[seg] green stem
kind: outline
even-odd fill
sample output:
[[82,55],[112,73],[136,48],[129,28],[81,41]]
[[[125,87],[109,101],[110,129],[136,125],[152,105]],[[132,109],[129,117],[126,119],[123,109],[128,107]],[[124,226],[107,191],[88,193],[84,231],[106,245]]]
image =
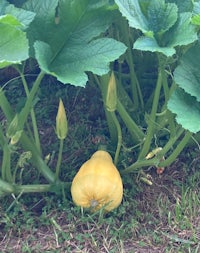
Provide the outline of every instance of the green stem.
[[35,95],[37,92],[42,79],[44,76],[45,74],[42,70],[37,77],[37,78],[34,83],[32,88],[27,97],[27,99],[24,107],[20,113],[19,115],[20,119],[20,126],[22,130],[29,114],[33,104],[33,100],[35,96]]
[[3,149],[5,142],[6,144],[6,137],[4,136],[3,129],[1,125],[0,123],[0,144]]
[[68,191],[70,190],[71,182],[59,182],[59,184],[42,184],[24,185],[15,185],[15,192],[19,194],[20,193],[26,193],[47,192],[51,191],[52,192],[58,188],[59,187],[62,191],[66,190]]
[[5,115],[8,122],[6,123],[10,123],[13,118],[14,114],[9,102],[8,101],[5,95],[3,90],[1,88],[0,90],[0,106],[4,114]]
[[124,174],[132,173],[137,172],[137,169],[139,169],[143,167],[154,166],[159,164],[159,158],[155,157],[155,158],[148,160],[147,159],[139,160],[122,171],[121,173]]
[[37,184],[35,185],[15,185],[15,193],[19,193],[18,194],[22,192],[25,193],[34,193],[39,192],[37,193],[42,192],[48,192],[50,190],[51,186],[50,184]]
[[64,139],[60,139],[60,143],[58,157],[56,168],[55,177],[55,181],[59,179],[60,168],[62,160],[62,156],[63,150]]
[[11,193],[13,193],[15,189],[13,185],[1,179],[0,180],[0,192]]
[[[36,118],[35,114],[34,109],[31,109],[31,117],[33,129],[34,135],[36,146],[37,147],[40,154],[41,154],[41,148],[39,135],[38,130]],[[24,86],[24,89],[26,93],[27,99],[29,95],[30,94],[26,80],[23,74],[23,73],[20,72],[20,77],[21,75],[22,82]],[[38,81],[39,84],[42,81]]]
[[166,160],[162,161],[159,165],[160,167],[164,167],[168,166],[173,162],[174,162],[177,157],[185,147],[192,136],[192,133],[188,131],[180,142],[172,153]]
[[[122,173],[131,173],[135,172],[136,169],[139,169],[146,166],[159,166],[163,167],[163,163],[167,161],[167,159],[163,162],[160,163],[160,159],[172,148],[174,144],[179,138],[184,131],[185,130],[181,128],[178,132],[177,130],[177,134],[176,136],[172,136],[163,148],[158,154],[156,157],[148,160],[146,159],[139,160],[139,159],[134,163],[128,167],[124,170],[123,169]],[[174,160],[170,159],[171,164]]]
[[145,157],[146,154],[148,153],[151,143],[154,132],[156,116],[156,114],[159,102],[161,87],[162,87],[162,83],[163,69],[162,66],[158,73],[158,75],[156,87],[154,95],[153,103],[151,112],[150,116],[149,125],[148,123],[147,133],[145,141],[143,145],[143,147],[139,155],[139,160]]
[[139,83],[135,72],[135,68],[133,59],[132,50],[132,43],[130,39],[130,28],[129,28],[127,20],[126,20],[123,18],[121,18],[119,23],[119,27],[122,39],[122,40],[127,46],[127,52],[125,56],[126,56],[129,67],[130,73],[129,73],[132,92],[132,96],[134,104],[134,110],[138,109],[139,105],[139,101],[140,101],[140,105],[143,109],[144,108],[144,104],[142,95]]
[[167,73],[163,71],[162,80],[164,94],[165,100],[164,107],[166,110],[166,106],[169,100],[170,91],[169,93],[170,89],[168,85],[167,74]]
[[118,98],[117,105],[117,110],[125,125],[128,128],[129,132],[131,135],[134,143],[141,143],[144,139],[145,136],[143,132],[134,121],[128,113]]
[[6,143],[5,142],[3,149],[3,154],[2,169],[1,174],[2,172],[2,179],[10,183],[14,182],[13,181],[12,172],[11,174],[11,169],[10,165],[11,167],[10,161],[11,163],[11,151],[9,145]]
[[20,139],[20,141],[24,150],[27,150],[31,152],[32,156],[31,161],[34,166],[38,169],[47,180],[50,183],[54,183],[55,181],[55,174],[53,173],[45,162],[41,157],[35,145],[28,136],[24,133],[23,133]]
[[117,118],[115,112],[110,112],[112,118],[117,130],[118,136],[117,146],[114,159],[114,164],[117,165],[119,155],[122,143],[122,134],[121,127]]

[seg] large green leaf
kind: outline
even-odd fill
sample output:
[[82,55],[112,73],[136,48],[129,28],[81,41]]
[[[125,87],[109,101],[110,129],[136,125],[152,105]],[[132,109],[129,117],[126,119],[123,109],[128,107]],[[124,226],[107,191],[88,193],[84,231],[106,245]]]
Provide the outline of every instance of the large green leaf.
[[15,64],[20,63],[28,58],[28,51],[29,47],[27,37],[26,39],[26,34],[21,30],[22,26],[22,25],[16,18],[11,15],[7,14],[8,15],[0,16],[0,68],[3,68],[12,64]]
[[83,86],[86,84],[87,78],[85,71],[91,71],[96,74],[102,75],[109,71],[109,63],[117,58],[126,51],[126,47],[121,43],[108,38],[98,39],[98,36],[105,32],[113,20],[115,12],[111,11],[106,1],[101,2],[101,3],[88,0],[78,1],[80,0],[60,0],[59,3],[58,15],[55,20],[55,9],[59,1],[55,0],[47,0],[41,1],[33,0],[29,0],[23,7],[36,13],[37,13],[35,19],[31,24],[29,30],[29,37],[34,46],[35,52],[35,56],[42,70],[57,77],[57,79],[64,83],[70,83],[76,85]]
[[5,13],[6,6],[8,6],[8,2],[5,0],[0,0],[0,15],[4,15]]
[[192,12],[193,8],[193,1],[191,0],[166,0],[166,2],[173,3],[175,3],[178,7],[179,12]]
[[167,40],[168,42],[168,46],[173,47],[187,45],[192,43],[198,39],[195,26],[191,24],[191,18],[192,14],[190,13],[180,13],[179,17],[176,23],[173,27],[173,28],[168,31],[165,35],[166,42]]
[[134,0],[136,1],[114,0],[118,6],[120,11],[125,18],[129,21],[129,25],[134,28],[141,30],[145,35],[150,36],[164,33],[166,31],[176,23],[177,17],[177,6],[171,3],[167,3],[163,0],[156,0],[144,1]]
[[155,51],[160,52],[164,54],[169,57],[176,53],[175,48],[175,47],[190,44],[198,39],[197,34],[195,28],[195,26],[190,23],[191,15],[191,13],[180,13],[178,20],[174,26],[168,31],[166,32],[162,38],[162,40],[163,46],[160,46],[157,41],[158,40],[147,38],[140,37],[134,44],[134,49],[137,49],[146,51],[157,52]]
[[138,38],[134,44],[134,49],[145,51],[157,52],[162,53],[168,57],[172,56],[176,52],[174,48],[170,47],[160,47],[157,42],[154,38],[150,38],[142,36],[143,37]]
[[172,112],[176,114],[176,119],[178,123],[182,125],[183,128],[188,130],[191,132],[196,133],[200,131],[200,103],[192,96],[187,93],[183,90],[179,88],[175,90],[175,91],[170,98],[168,103],[168,107]]
[[200,61],[199,63],[200,55],[200,45],[198,42],[198,44],[190,48],[181,59],[180,62],[179,66],[175,69],[174,74],[174,78],[177,84],[188,93],[193,96],[196,97],[197,101],[200,102]]
[[[191,24],[191,17],[192,13],[182,13],[176,6],[180,7],[180,1],[176,1],[152,0],[147,1],[145,0],[135,1],[115,0],[115,1],[119,7],[120,12],[127,18],[131,27],[139,29],[143,32],[146,38],[142,37],[137,40],[132,48],[145,51],[158,52],[162,53],[169,57],[176,53],[175,47],[189,44],[197,40],[197,34],[195,28],[195,26]],[[181,10],[187,10],[191,8],[191,5],[187,5]]]
[[101,75],[106,74],[109,70],[109,62],[114,60],[118,58],[126,49],[124,45],[112,39],[107,38],[103,38],[94,40],[87,44],[83,47],[78,44],[74,45],[67,44],[70,46],[65,49],[63,53],[58,55],[54,61],[52,61],[53,53],[49,45],[43,42],[36,41],[35,45],[36,57],[39,63],[41,68],[47,73],[56,76],[58,80],[64,83],[70,83],[75,85],[84,86],[88,80],[87,75],[83,72],[87,71],[91,71],[95,74]]
[[[124,17],[128,20],[130,28],[131,27],[141,30],[144,34],[149,32],[149,29],[148,22],[145,16],[142,11],[138,0],[115,0],[115,1],[118,6],[120,11]],[[146,2],[145,5],[146,7]]]
[[35,16],[35,13],[18,8],[17,8],[13,5],[8,5],[5,10],[6,15],[7,14],[10,14],[16,18],[24,27],[23,27],[24,29],[28,27],[28,26],[33,20]]
[[163,0],[151,0],[147,11],[147,17],[149,25],[150,30],[152,30],[153,31],[155,36],[158,34],[159,35],[163,34],[165,32],[174,25],[178,17],[177,13],[178,11],[177,7],[175,4],[171,3],[165,3],[165,1]]
[[30,46],[30,53],[34,58],[34,52],[33,45],[36,40],[43,41],[49,43],[51,42],[53,44],[54,37],[56,37],[55,40],[61,40],[65,35],[65,31],[63,28],[63,33],[58,34],[59,27],[55,24],[55,18],[56,8],[58,5],[58,0],[45,0],[41,1],[33,0],[28,0],[23,6],[24,10],[30,11],[36,14],[36,15],[27,32],[29,40]]

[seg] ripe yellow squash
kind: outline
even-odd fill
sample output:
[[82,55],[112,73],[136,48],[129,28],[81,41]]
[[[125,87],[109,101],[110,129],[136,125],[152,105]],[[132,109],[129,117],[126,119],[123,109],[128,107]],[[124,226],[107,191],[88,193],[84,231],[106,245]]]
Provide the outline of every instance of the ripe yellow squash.
[[88,161],[83,164],[78,172],[75,176],[72,182],[71,191],[72,198],[75,204],[84,208],[91,208],[92,211],[96,211],[103,207],[108,212],[119,206],[122,200],[123,194],[123,186],[121,177],[117,169],[113,163],[112,159],[109,153],[105,151],[99,150],[94,153]]

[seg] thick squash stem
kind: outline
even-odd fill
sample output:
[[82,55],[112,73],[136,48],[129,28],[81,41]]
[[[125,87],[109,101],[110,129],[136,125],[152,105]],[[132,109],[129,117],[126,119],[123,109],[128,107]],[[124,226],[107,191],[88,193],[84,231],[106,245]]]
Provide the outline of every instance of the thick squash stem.
[[56,167],[55,180],[56,182],[59,178],[60,168],[62,160],[62,156],[63,148],[64,140],[62,139],[60,139],[60,145],[59,150],[57,163]]
[[[40,154],[42,154],[41,149],[39,134],[37,124],[36,118],[35,114],[34,109],[31,109],[30,113],[32,122],[34,137],[35,142],[37,147]],[[17,71],[21,74],[20,75],[24,88],[24,89],[27,97],[27,99],[30,94],[29,89],[27,83],[27,82],[23,73],[18,67],[16,67]],[[43,73],[41,74],[39,79],[37,79],[37,81],[35,85],[38,86],[40,83],[44,75]],[[37,91],[37,86],[36,89]]]
[[122,134],[121,127],[117,118],[115,112],[110,112],[111,116],[116,127],[117,131],[118,138],[116,152],[115,150],[114,164],[117,165],[120,151],[122,144]]

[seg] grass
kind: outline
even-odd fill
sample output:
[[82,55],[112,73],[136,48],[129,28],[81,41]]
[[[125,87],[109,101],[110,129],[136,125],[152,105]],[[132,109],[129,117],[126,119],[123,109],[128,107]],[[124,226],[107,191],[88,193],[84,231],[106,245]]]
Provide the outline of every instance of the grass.
[[191,184],[191,182],[197,182],[200,178],[198,171],[191,176],[189,180],[185,180],[186,173],[176,176],[181,171],[175,170],[172,165],[166,173],[160,177],[156,176],[152,170],[154,182],[153,186],[148,186],[143,184],[139,185],[140,190],[126,189],[122,205],[112,213],[104,214],[100,212],[92,214],[78,207],[74,206],[70,198],[64,201],[57,196],[53,195],[30,196],[26,195],[14,200],[12,196],[7,199],[1,207],[0,231],[0,252],[84,252],[119,253],[128,252],[132,253],[141,252],[172,252],[190,252],[197,253],[200,249],[200,217],[199,213],[200,201],[200,191],[197,184]]

